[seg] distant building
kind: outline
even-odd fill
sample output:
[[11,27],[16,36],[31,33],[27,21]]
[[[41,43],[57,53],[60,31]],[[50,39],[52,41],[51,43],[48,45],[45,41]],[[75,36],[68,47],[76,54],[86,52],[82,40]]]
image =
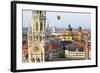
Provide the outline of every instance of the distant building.
[[22,57],[22,62],[28,62],[28,45],[27,41],[22,41],[22,53],[23,59]]
[[54,27],[55,29],[55,33],[66,33],[66,28],[64,28]]
[[71,44],[65,45],[65,57],[69,59],[91,59],[91,46],[90,41],[86,41],[86,43],[84,44],[80,42],[76,41],[78,42],[74,42]]
[[62,41],[60,42],[63,47],[64,47],[70,44],[73,44],[73,41],[65,40],[66,41]]
[[65,40],[71,40],[69,41],[76,40],[81,41],[82,37],[82,28],[80,26],[79,28],[77,32],[78,33],[73,33],[73,31],[71,30],[73,30],[69,24],[68,30],[67,28],[66,34],[60,35],[59,38],[60,39],[64,41]]
[[24,27],[22,29],[22,53],[23,59],[22,57],[22,62],[28,62],[28,43],[27,38],[28,28]]
[[65,36],[64,34],[64,39],[67,40],[72,40],[73,36],[72,33],[72,29],[70,25],[69,26],[67,30]]
[[84,45],[85,51],[85,58],[87,59],[91,59],[91,42],[92,41],[88,40],[88,36],[86,37],[85,38],[85,47]]
[[57,52],[61,50],[62,50],[62,44],[61,46],[60,42],[56,42],[55,41],[48,43],[48,47],[47,45],[48,51],[48,55],[47,53],[45,57],[48,58],[46,57],[51,58],[57,57],[56,56]]
[[22,29],[22,39],[23,41],[27,41],[27,38],[28,28],[24,27]]
[[74,44],[69,44],[71,45],[67,45],[65,51],[65,56],[67,59],[71,59],[75,60],[76,58],[76,60],[81,59],[85,59],[85,52],[83,51],[85,51],[83,47],[82,46],[78,46]]

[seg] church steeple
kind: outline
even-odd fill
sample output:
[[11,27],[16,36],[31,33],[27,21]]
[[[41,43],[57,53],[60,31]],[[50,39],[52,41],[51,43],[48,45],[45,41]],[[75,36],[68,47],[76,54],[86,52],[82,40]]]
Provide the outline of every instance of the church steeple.
[[71,25],[69,23],[68,31],[72,31]]
[[81,43],[82,38],[81,40],[82,36],[82,27],[79,27],[78,32],[78,39]]
[[72,29],[70,23],[67,29],[67,35],[72,35]]
[[82,31],[82,27],[79,27],[78,31],[81,32]]
[[45,50],[43,46],[44,46],[44,45],[43,41],[44,43],[45,33],[44,35],[45,30],[46,26],[45,28],[46,24],[46,12],[44,11],[38,10],[34,10],[32,13],[32,26],[31,33],[32,39],[32,43],[27,43],[31,45],[32,46],[29,46],[30,55],[29,53],[30,57],[29,55],[30,59],[30,61],[33,62],[43,62],[45,60],[44,56],[44,52]]

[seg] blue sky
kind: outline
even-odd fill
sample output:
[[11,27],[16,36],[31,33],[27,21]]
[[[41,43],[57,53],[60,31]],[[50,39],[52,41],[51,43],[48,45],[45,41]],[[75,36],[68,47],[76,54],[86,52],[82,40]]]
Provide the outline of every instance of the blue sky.
[[[87,13],[81,13],[67,12],[58,12],[50,11],[46,11],[46,16],[47,20],[45,20],[49,23],[50,27],[54,27],[55,26],[61,28],[67,28],[69,24],[73,27],[71,28],[78,28],[80,25],[83,29],[86,28],[90,28],[91,26],[91,14]],[[28,11],[24,10],[23,13],[23,27],[29,27],[27,26],[32,25],[32,11]],[[57,16],[60,16],[61,17],[59,21],[57,18]]]

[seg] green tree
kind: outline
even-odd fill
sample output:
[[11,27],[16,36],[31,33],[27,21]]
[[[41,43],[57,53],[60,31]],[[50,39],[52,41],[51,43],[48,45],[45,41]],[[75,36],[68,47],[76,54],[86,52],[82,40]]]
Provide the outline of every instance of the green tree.
[[63,50],[58,52],[57,51],[57,56],[61,58],[64,58],[65,56],[65,54]]

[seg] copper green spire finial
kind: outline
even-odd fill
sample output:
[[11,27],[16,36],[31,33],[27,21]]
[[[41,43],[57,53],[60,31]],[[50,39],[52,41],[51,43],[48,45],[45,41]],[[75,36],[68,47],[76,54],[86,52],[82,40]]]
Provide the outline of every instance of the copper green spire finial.
[[82,27],[80,25],[79,29],[80,33],[82,31]]
[[71,27],[70,23],[69,26],[70,27]]
[[71,25],[69,23],[68,31],[72,31]]

